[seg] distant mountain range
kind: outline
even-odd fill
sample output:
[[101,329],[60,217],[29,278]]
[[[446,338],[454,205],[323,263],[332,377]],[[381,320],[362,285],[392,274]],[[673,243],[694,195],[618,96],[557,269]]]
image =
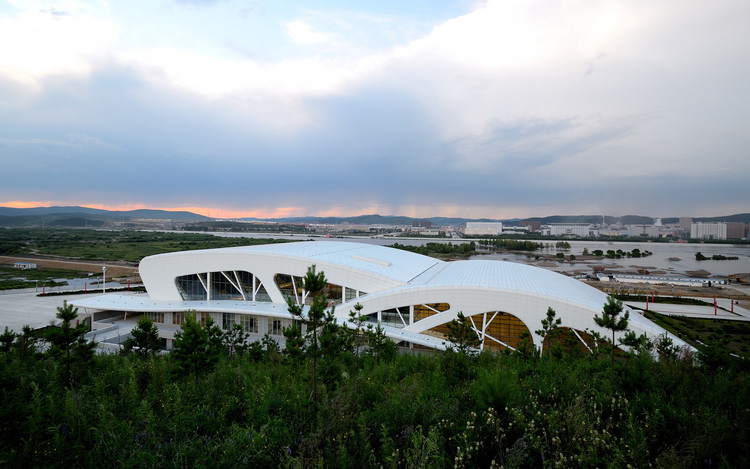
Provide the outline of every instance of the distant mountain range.
[[[176,223],[212,221],[211,218],[185,211],[173,211],[144,209],[127,211],[113,211],[74,206],[70,207],[46,207],[20,208],[0,207],[0,226],[9,227],[84,227],[135,226],[144,222],[170,221]],[[602,222],[602,215],[558,215],[520,219],[482,219],[438,217],[416,218],[401,216],[385,216],[375,214],[350,217],[294,217],[271,219],[245,218],[240,221],[264,221],[280,223],[298,223],[338,224],[345,223],[361,225],[412,225],[414,221],[427,220],[434,226],[460,226],[469,221],[476,222],[501,222],[509,224],[523,224],[530,221],[536,221],[542,224],[557,223],[587,223],[596,224]],[[621,217],[605,216],[606,224],[653,224],[654,218],[635,215],[628,215]],[[718,221],[750,223],[750,213],[715,217],[695,217],[693,221],[713,222]],[[663,223],[677,223],[679,217],[662,218]]]
[[0,226],[11,227],[103,227],[121,224],[130,224],[140,220],[205,221],[212,220],[208,217],[184,211],[172,211],[143,209],[127,211],[113,211],[76,206],[70,207],[44,207],[20,208],[0,207]]

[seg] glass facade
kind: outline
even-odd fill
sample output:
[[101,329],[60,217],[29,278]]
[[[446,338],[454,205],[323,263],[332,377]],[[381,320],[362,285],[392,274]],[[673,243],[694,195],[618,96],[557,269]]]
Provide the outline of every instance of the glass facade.
[[235,323],[235,314],[231,313],[222,313],[222,328],[226,330],[231,329],[232,329]]
[[244,296],[240,289],[239,278],[237,277],[235,272],[212,272],[210,275],[211,293],[210,298],[213,300],[227,300],[242,301],[244,300]]
[[152,322],[157,323],[164,323],[164,313],[162,312],[148,312],[144,315],[149,318],[150,318]]
[[201,274],[191,274],[177,277],[176,282],[177,287],[184,301],[201,301],[207,299],[206,288],[207,282],[205,273]]
[[409,306],[394,308],[381,311],[381,323],[388,326],[402,328],[409,324]]
[[517,317],[509,313],[498,311],[493,311],[482,314],[473,315],[471,318],[476,328],[480,330],[484,330],[484,348],[487,348],[500,350],[508,347],[517,348],[521,341],[520,335],[524,332],[529,332],[527,326]]
[[239,323],[243,328],[245,332],[250,333],[258,333],[258,319],[255,315],[240,314],[239,317]]
[[[510,347],[515,350],[521,341],[520,337],[523,332],[529,332],[527,326],[518,318],[511,314],[499,311],[492,311],[485,313],[469,316],[475,330],[479,330],[478,335],[482,339],[481,331],[484,331],[482,349],[501,350]],[[446,338],[448,334],[447,324],[443,324],[425,331],[426,334],[442,338]]]
[[[312,298],[303,290],[303,279],[302,277],[285,274],[275,274],[274,281],[279,289],[285,300],[287,301],[291,298],[296,304],[312,304]],[[323,289],[323,293],[326,297],[331,305],[336,305],[349,300],[365,295],[365,292],[360,292],[354,289],[335,284],[328,283]]]
[[451,308],[448,303],[432,303],[434,304],[414,305],[414,322],[416,322],[423,319],[438,313],[446,311]]
[[268,320],[269,324],[269,333],[272,335],[279,335],[279,336],[283,334],[282,329],[282,321],[279,319],[270,319]]
[[196,301],[217,300],[271,302],[270,296],[258,278],[248,271],[218,271],[180,276],[175,279],[179,293],[184,301]]
[[286,302],[290,299],[297,304],[302,304],[302,300],[304,297],[304,291],[302,287],[302,278],[298,276],[293,276],[285,274],[276,274],[274,277],[274,281],[279,289]]

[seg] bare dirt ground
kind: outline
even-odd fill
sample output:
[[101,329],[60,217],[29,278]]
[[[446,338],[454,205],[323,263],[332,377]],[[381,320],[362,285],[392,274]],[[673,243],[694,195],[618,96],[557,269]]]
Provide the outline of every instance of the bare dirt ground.
[[7,265],[12,267],[15,262],[29,262],[37,264],[38,267],[74,270],[95,273],[102,273],[102,266],[107,266],[106,274],[108,279],[110,278],[127,277],[132,278],[137,276],[138,270],[137,266],[125,265],[117,263],[103,262],[94,263],[54,258],[20,257],[11,256],[0,256],[0,265]]

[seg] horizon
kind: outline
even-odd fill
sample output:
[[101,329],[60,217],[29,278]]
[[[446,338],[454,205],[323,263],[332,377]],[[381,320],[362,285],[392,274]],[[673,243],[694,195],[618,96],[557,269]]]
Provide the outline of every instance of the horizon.
[[593,5],[585,0],[524,2],[453,0],[402,2],[257,2],[234,0],[99,1],[11,0],[0,3],[0,43],[14,45],[0,50],[0,204],[82,206],[121,210],[155,207],[223,218],[272,218],[390,213],[417,218],[425,216],[508,219],[555,213],[642,214],[649,217],[748,212],[749,136],[743,124],[750,76],[749,2],[615,0]]
[[[94,204],[82,205],[78,204],[74,205],[30,205],[26,203],[0,203],[0,207],[25,209],[30,208],[77,207],[113,211],[158,210],[173,212],[188,212],[214,219],[222,219],[227,220],[247,218],[253,218],[269,220],[287,218],[325,218],[329,217],[344,218],[351,218],[365,216],[400,217],[405,217],[418,219],[445,218],[485,219],[500,220],[522,220],[555,216],[601,216],[601,214],[587,213],[558,213],[542,215],[520,216],[501,218],[486,216],[471,217],[435,215],[421,216],[413,216],[396,214],[362,213],[350,215],[312,215],[308,214],[287,216],[267,217],[250,215],[232,216],[223,216],[223,211],[216,209],[199,209],[202,213],[190,207],[167,208],[147,206],[128,206],[117,208],[107,207]],[[715,218],[726,217],[750,212],[737,212],[696,216],[684,215],[676,215],[654,216],[631,213],[620,215],[609,214],[605,216],[617,218],[629,216],[640,216],[654,218],[678,218],[682,216],[693,218]]]

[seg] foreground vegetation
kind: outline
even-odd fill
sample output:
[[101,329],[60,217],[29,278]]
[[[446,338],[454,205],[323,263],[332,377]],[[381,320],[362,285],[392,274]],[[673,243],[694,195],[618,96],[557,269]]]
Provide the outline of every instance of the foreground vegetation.
[[364,353],[355,369],[351,364],[319,388],[320,404],[316,413],[310,396],[311,360],[293,361],[272,350],[257,358],[245,353],[222,357],[217,365],[198,380],[179,374],[173,356],[96,355],[70,386],[61,360],[39,355],[22,358],[12,351],[4,353],[0,379],[3,395],[0,461],[10,467],[98,467],[115,464],[119,467],[174,467],[197,466],[310,467],[493,467],[592,467],[746,467],[750,461],[747,397],[750,391],[747,370],[736,363],[719,368],[675,360],[656,362],[646,356],[631,356],[618,360],[613,374],[608,357],[581,359],[526,359],[518,356],[485,354],[475,357],[452,353],[431,356],[400,354],[387,361]]
[[[169,354],[159,355],[155,324],[142,318],[123,354],[93,356],[91,344],[81,339],[86,326],[72,326],[75,310],[66,304],[57,314],[64,324],[41,335],[47,352],[41,354],[37,336],[27,328],[20,336],[6,331],[0,342],[0,386],[4,400],[0,412],[0,464],[15,467],[366,467],[745,467],[750,463],[749,365],[716,349],[696,356],[681,354],[667,343],[641,344],[628,353],[611,354],[604,341],[589,354],[558,340],[542,357],[527,348],[504,354],[474,354],[459,337],[468,337],[458,320],[448,327],[457,349],[435,354],[395,353],[395,346],[376,328],[363,330],[356,311],[350,314],[354,329],[342,328],[323,310],[304,318],[308,325],[319,325],[304,336],[294,326],[284,330],[288,345],[282,351],[269,336],[247,345],[239,326],[223,332],[213,323],[188,315]],[[548,336],[559,334],[559,322],[551,308],[540,332]],[[602,321],[608,308],[618,306],[612,299],[603,310]],[[648,351],[654,345],[658,360]]]

